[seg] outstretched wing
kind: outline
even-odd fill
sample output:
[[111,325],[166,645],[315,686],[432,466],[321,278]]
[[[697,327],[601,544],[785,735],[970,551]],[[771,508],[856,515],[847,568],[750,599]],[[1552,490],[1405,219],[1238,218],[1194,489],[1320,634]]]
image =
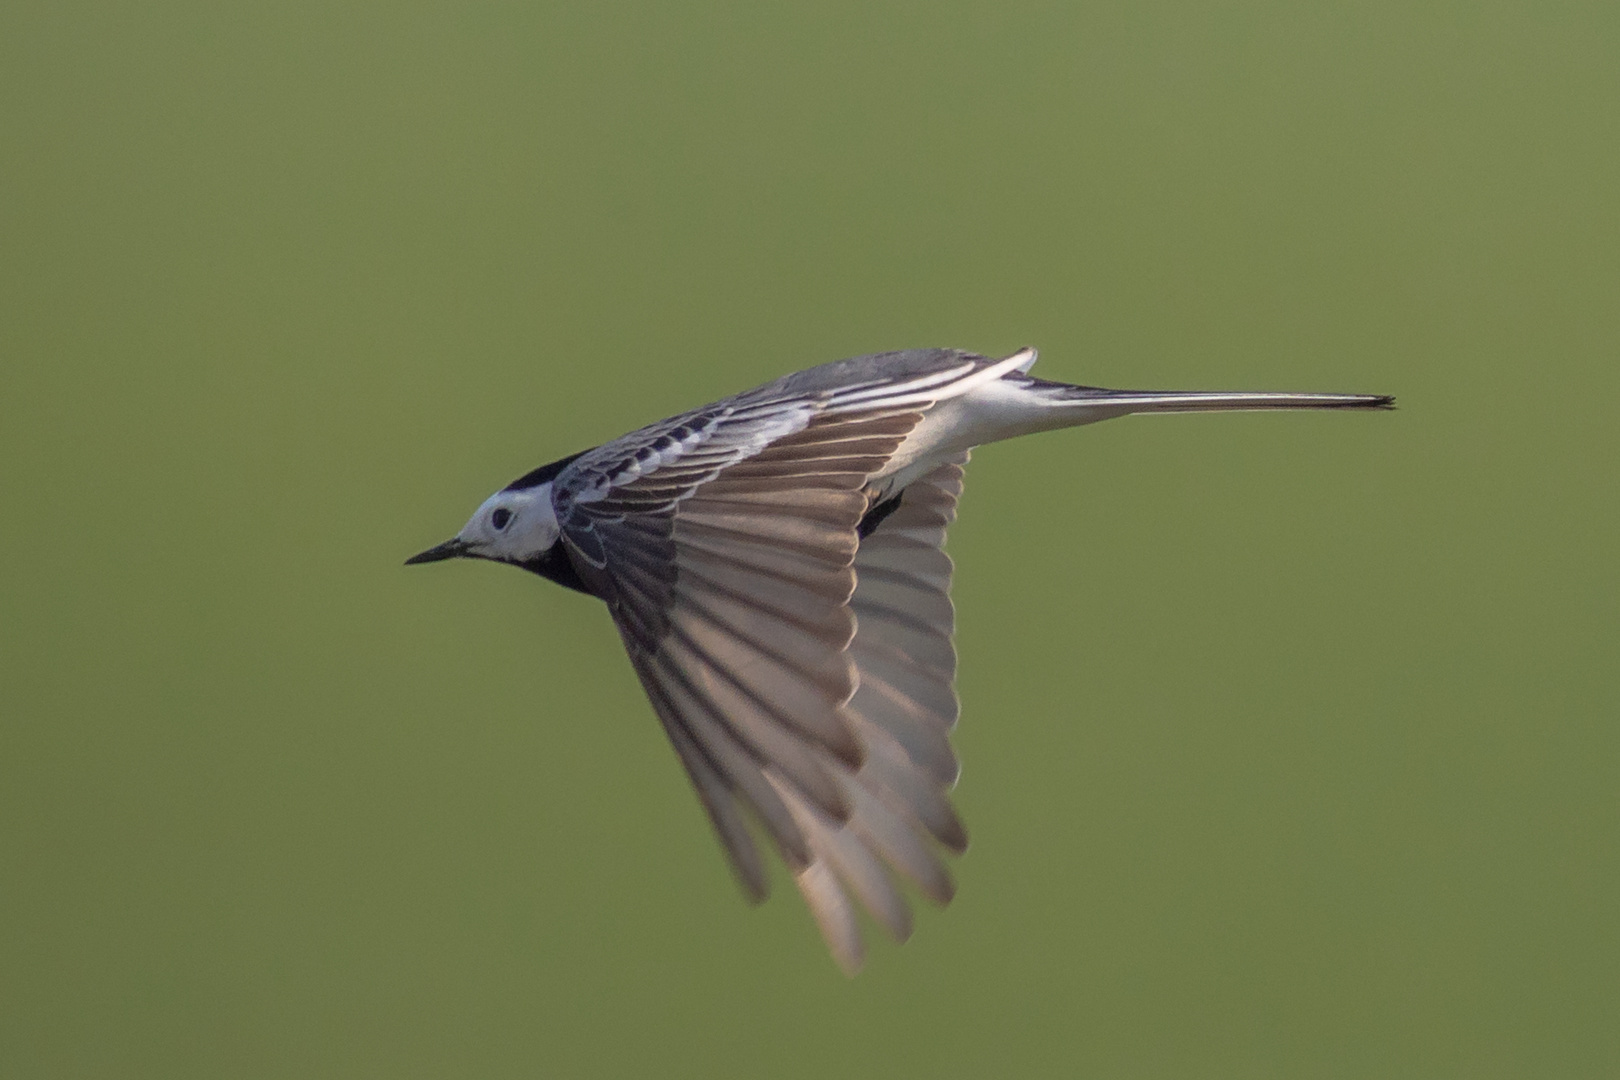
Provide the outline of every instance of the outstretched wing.
[[[666,727],[682,728],[758,814],[789,865],[798,872],[814,858],[793,807],[804,804],[837,821],[848,817],[850,803],[837,775],[859,766],[865,753],[843,708],[856,690],[856,671],[846,650],[857,629],[848,601],[854,587],[855,528],[867,504],[863,489],[872,457],[886,457],[918,419],[914,413],[848,424],[817,425],[741,468],[750,475],[722,477],[683,505],[673,521],[677,574],[666,618],[669,632],[652,642],[630,619],[619,621],[633,662]],[[765,879],[747,881],[751,892],[764,896]],[[801,458],[803,451],[825,449],[827,458]]]
[[[916,411],[810,417],[763,448],[692,477],[697,451],[675,466],[619,485],[613,493],[570,514],[563,534],[592,589],[605,598],[642,684],[705,803],[750,897],[763,899],[768,881],[737,809],[739,799],[757,814],[790,867],[800,870],[812,861],[809,847],[779,787],[838,821],[849,816],[848,800],[834,773],[859,767],[865,754],[843,709],[857,688],[855,667],[847,651],[857,626],[848,602],[855,589],[856,528],[868,505],[866,485],[921,418]],[[738,433],[721,430],[704,443],[713,457]]]
[[839,774],[851,812],[842,822],[799,799],[788,802],[805,828],[814,860],[796,879],[837,959],[848,971],[859,967],[864,953],[848,891],[899,941],[910,935],[911,913],[890,872],[906,877],[929,899],[944,905],[954,894],[954,884],[932,839],[956,855],[967,849],[967,835],[947,796],[960,771],[947,738],[956,721],[954,611],[949,595],[953,564],[942,548],[962,490],[965,453],[907,486],[895,507],[861,541],[854,564],[858,583],[849,604],[858,628],[847,651],[857,670],[858,688],[843,712],[865,752],[860,768]]
[[[862,541],[858,529],[871,504],[868,489],[931,405],[1004,373],[1025,358],[975,358],[906,377],[796,394],[773,387],[668,421],[582,458],[553,489],[564,541],[584,580],[607,602],[644,688],[716,827],[746,892],[756,901],[767,895],[768,880],[746,823],[745,808],[757,817],[794,874],[839,962],[852,971],[862,953],[840,880],[898,937],[909,932],[909,913],[879,860],[889,863],[940,902],[950,897],[951,881],[925,838],[931,833],[958,850],[966,841],[944,795],[956,772],[945,734],[955,717],[947,561],[939,549],[960,485],[960,466],[949,464],[902,492],[899,507]],[[869,567],[872,588],[856,588]]]

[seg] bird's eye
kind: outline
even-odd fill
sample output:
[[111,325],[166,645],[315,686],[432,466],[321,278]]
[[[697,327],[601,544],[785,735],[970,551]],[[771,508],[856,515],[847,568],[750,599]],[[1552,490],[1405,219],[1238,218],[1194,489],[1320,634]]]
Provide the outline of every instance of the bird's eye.
[[490,520],[493,527],[497,530],[503,530],[510,522],[513,516],[512,512],[506,508],[502,507],[496,509],[492,512]]

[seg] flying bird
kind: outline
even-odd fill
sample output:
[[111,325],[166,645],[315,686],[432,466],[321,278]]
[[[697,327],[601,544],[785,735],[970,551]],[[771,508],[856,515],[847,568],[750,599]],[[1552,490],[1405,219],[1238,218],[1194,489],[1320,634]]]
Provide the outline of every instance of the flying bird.
[[788,866],[839,966],[852,975],[865,957],[852,896],[898,941],[910,936],[912,916],[899,879],[942,906],[955,892],[943,855],[964,853],[968,836],[949,799],[960,769],[947,737],[958,719],[950,558],[943,551],[971,449],[981,444],[1138,413],[1271,409],[1389,409],[1394,399],[1378,395],[1123,391],[1045,381],[1027,374],[1038,354],[1028,347],[1000,360],[950,348],[886,352],[823,364],[666,420],[529,472],[488,498],[455,537],[408,560],[413,565],[460,557],[511,564],[605,601],[637,675],[751,902],[764,900],[770,883],[750,818]]

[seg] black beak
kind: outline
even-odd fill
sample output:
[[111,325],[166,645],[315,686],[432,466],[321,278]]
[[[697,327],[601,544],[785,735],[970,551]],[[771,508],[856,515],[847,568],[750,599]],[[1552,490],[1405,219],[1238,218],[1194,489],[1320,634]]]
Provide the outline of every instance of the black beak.
[[412,557],[405,561],[405,566],[429,563],[465,556],[468,552],[470,545],[459,539],[451,539]]

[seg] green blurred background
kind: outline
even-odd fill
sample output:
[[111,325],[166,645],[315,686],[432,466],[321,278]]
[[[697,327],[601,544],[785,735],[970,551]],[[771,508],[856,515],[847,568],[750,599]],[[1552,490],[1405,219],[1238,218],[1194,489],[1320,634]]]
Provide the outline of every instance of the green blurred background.
[[[0,29],[0,1073],[9,1078],[693,1076],[1592,1077],[1620,1075],[1620,609],[1616,342],[1620,342],[1620,9],[1610,2],[973,4],[93,3],[11,0]],[[472,563],[405,571],[402,558],[452,533],[484,495],[534,465],[787,371],[858,352],[939,343],[1001,353],[1032,342],[1046,377],[1121,386],[1375,391],[1400,395],[1398,413],[1137,418],[981,450],[953,538],[963,660],[960,805],[974,836],[955,904],[845,981],[785,878],[764,908],[745,907],[598,605],[523,574]]]

